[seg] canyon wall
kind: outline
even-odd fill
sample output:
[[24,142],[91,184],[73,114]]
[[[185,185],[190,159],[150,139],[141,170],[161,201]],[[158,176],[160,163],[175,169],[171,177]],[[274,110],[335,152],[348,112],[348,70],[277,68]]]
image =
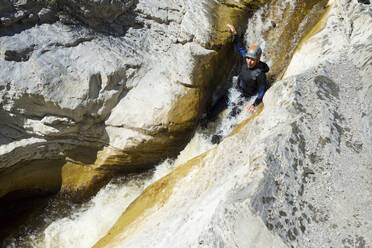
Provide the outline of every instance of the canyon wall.
[[[229,23],[245,26],[246,20],[264,1],[196,1],[99,1],[20,1],[2,0],[0,12],[0,160],[0,197],[12,192],[19,194],[61,191],[75,194],[79,198],[92,195],[114,175],[119,172],[129,173],[147,169],[164,158],[175,156],[187,142],[217,85],[224,83],[238,56],[232,45],[232,38],[225,25]],[[278,44],[292,32],[296,37],[289,43],[294,47],[284,46],[277,54],[269,51],[277,50],[275,46],[267,49],[274,78],[287,66],[286,62],[274,63],[291,55],[301,36],[323,12],[325,1],[303,3],[299,1],[284,1],[284,5],[277,1],[271,1],[266,7],[267,12],[256,15],[276,22],[261,25],[256,16],[252,23],[256,23],[262,37],[267,43]],[[279,23],[279,16],[283,16],[286,22]]]
[[151,185],[131,204],[104,238],[97,243],[94,247],[166,247],[170,244],[176,247],[370,247],[372,243],[369,233],[372,227],[371,204],[371,125],[372,73],[371,68],[372,23],[371,6],[357,1],[342,0],[329,2],[328,10],[304,39],[298,47],[282,80],[275,83],[264,96],[264,104],[216,147],[178,167],[170,174]]

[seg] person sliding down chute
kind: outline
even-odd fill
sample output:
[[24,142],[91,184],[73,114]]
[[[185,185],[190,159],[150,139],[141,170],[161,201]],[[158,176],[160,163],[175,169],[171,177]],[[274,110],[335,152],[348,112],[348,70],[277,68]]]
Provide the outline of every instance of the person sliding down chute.
[[[260,104],[267,88],[267,82],[265,73],[269,71],[269,66],[265,63],[260,61],[262,51],[260,47],[253,44],[246,53],[242,48],[240,39],[233,25],[227,24],[228,29],[234,36],[234,44],[237,49],[244,58],[244,62],[240,70],[240,72],[236,82],[235,86],[241,97],[236,97],[236,99],[229,99],[228,92],[225,87],[221,95],[215,103],[207,113],[205,117],[201,119],[200,123],[202,128],[207,128],[208,122],[216,118],[219,113],[229,105],[233,105],[232,111],[229,114],[229,118],[234,117],[242,111],[239,106],[243,105],[244,101],[257,94],[257,96],[253,104],[248,107],[248,111],[253,112],[256,110],[256,106]],[[221,132],[217,132],[212,138],[212,143],[219,143],[222,138]],[[235,81],[236,76],[232,79]],[[232,101],[237,100],[237,103]],[[235,96],[229,96],[233,98]]]
[[260,104],[267,88],[267,82],[265,73],[269,71],[268,65],[260,60],[261,55],[262,51],[260,47],[253,44],[246,53],[241,47],[241,42],[236,30],[233,25],[227,24],[228,29],[234,36],[234,43],[237,49],[244,58],[244,62],[242,66],[238,77],[237,86],[238,91],[246,98],[253,96],[257,94],[257,96],[253,104],[248,107],[249,112],[255,112],[256,106]]

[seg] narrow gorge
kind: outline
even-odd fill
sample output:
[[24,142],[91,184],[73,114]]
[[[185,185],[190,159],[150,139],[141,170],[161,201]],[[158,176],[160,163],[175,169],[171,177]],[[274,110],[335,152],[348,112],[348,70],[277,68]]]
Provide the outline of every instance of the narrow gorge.
[[[372,224],[372,140],[371,133],[372,115],[372,8],[369,1],[351,0],[204,0],[200,1],[178,0],[104,0],[100,1],[58,0],[0,0],[0,189],[1,247],[297,247],[370,247]],[[253,99],[243,104],[241,113],[234,117],[229,116],[231,105],[214,120],[205,121],[205,114],[211,107],[222,90],[235,95],[232,85],[241,62],[232,42],[232,36],[226,27],[228,23],[235,25],[244,37],[245,45],[260,44],[264,51],[261,59],[271,67],[268,76],[270,86],[255,114],[248,113],[247,108]],[[221,140],[212,140],[217,133]]]

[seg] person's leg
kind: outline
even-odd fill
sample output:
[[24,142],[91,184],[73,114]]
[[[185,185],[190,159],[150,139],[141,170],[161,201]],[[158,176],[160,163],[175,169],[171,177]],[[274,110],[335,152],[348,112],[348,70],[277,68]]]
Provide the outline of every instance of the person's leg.
[[228,98],[227,94],[225,94],[221,96],[211,108],[208,112],[207,115],[207,120],[211,121],[216,119],[219,113],[223,111],[223,110],[227,108],[228,104]]
[[230,119],[231,117],[235,117],[237,115],[241,112],[241,108],[238,106],[234,106],[231,112],[229,114]]
[[237,102],[230,113],[229,114],[229,118],[231,118],[236,116],[241,113],[242,109],[242,105],[244,105],[248,100],[249,102],[249,100],[251,96],[248,96],[241,94],[238,101]]

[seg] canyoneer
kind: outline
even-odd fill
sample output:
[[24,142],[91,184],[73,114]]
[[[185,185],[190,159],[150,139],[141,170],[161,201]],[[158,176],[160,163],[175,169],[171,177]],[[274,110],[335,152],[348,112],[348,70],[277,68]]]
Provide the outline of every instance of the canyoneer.
[[207,120],[212,120],[224,109],[225,109],[230,105],[234,106],[229,114],[229,118],[234,117],[241,112],[240,106],[251,97],[257,95],[255,101],[248,108],[248,112],[254,112],[256,108],[261,102],[268,85],[267,83],[266,74],[269,70],[268,65],[260,60],[262,52],[262,49],[256,45],[251,45],[247,52],[242,49],[242,43],[241,39],[233,25],[227,24],[229,31],[233,34],[235,47],[243,57],[244,61],[241,67],[240,72],[237,78],[236,83],[234,86],[240,94],[237,102],[235,102],[229,98],[227,90],[223,90],[222,94],[208,112],[205,118],[201,122],[201,126],[206,127]]
[[[257,109],[256,108],[261,102],[267,88],[267,81],[265,73],[269,71],[268,65],[260,60],[262,52],[262,50],[259,46],[255,45],[250,46],[247,52],[243,50],[241,45],[242,43],[240,38],[234,26],[230,24],[227,24],[229,31],[233,34],[234,38],[234,42],[235,46],[244,59],[244,62],[241,68],[238,78],[236,88],[241,93],[243,97],[247,99],[257,94],[257,96],[253,104],[248,107],[248,111],[253,112]],[[227,104],[242,105],[242,102],[238,103],[231,102],[227,99]],[[233,115],[237,114],[241,111],[237,108],[233,108],[235,109],[232,114]]]
[[[205,118],[201,119],[201,124],[202,128],[206,128],[208,124],[208,121],[212,120],[217,117],[218,113],[225,109],[230,105],[232,105],[232,109],[227,118],[233,118],[241,112],[241,106],[253,96],[257,95],[256,98],[252,104],[248,106],[248,112],[254,112],[259,104],[262,102],[262,99],[268,86],[265,72],[266,74],[269,70],[269,67],[266,63],[261,61],[262,49],[256,45],[251,45],[247,51],[244,51],[241,40],[234,26],[230,24],[226,24],[227,27],[234,37],[234,43],[236,48],[243,57],[244,59],[243,63],[236,81],[235,79],[233,85],[239,93],[241,95],[234,99],[229,96],[228,90],[222,90],[222,96],[217,98],[218,99],[208,112]],[[212,136],[212,143],[215,144],[220,142],[222,138],[221,132],[218,132]]]
[[[249,112],[254,112],[256,108],[261,102],[268,85],[267,83],[266,74],[269,70],[268,65],[260,60],[262,52],[262,50],[259,46],[255,45],[250,46],[247,52],[242,49],[242,41],[233,25],[227,24],[229,31],[233,34],[235,47],[243,57],[244,61],[241,68],[238,76],[236,81],[233,85],[241,96],[231,100],[228,91],[224,88],[221,95],[212,107],[208,112],[205,118],[202,118],[201,123],[202,128],[207,128],[208,122],[216,118],[219,113],[230,105],[232,105],[232,109],[227,118],[233,118],[241,112],[241,106],[253,96],[257,95],[253,103],[247,107]],[[213,144],[221,142],[222,136],[218,131],[216,134],[212,136],[212,142]]]

